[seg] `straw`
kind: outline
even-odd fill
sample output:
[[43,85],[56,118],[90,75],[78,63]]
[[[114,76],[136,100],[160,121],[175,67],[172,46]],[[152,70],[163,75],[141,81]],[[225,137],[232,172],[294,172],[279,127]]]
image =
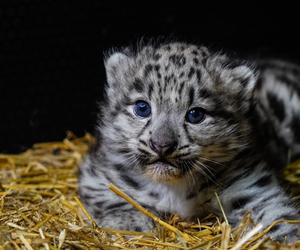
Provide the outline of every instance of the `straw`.
[[[70,249],[169,249],[192,250],[192,249],[235,250],[278,249],[300,249],[300,243],[289,245],[272,241],[267,236],[268,230],[280,223],[296,223],[300,225],[300,221],[290,221],[282,220],[269,222],[269,226],[263,228],[259,225],[253,225],[250,214],[245,216],[237,227],[233,228],[229,225],[228,220],[218,195],[215,194],[223,216],[219,217],[211,214],[205,218],[197,218],[193,220],[185,220],[175,215],[162,219],[143,207],[135,201],[135,197],[131,197],[113,184],[109,185],[110,190],[114,192],[125,200],[136,209],[153,220],[156,225],[152,232],[138,232],[98,227],[92,217],[79,199],[77,181],[78,167],[90,147],[96,140],[89,134],[79,138],[69,132],[67,138],[60,142],[45,142],[36,144],[26,151],[19,154],[0,154],[0,250],[15,249],[43,249],[47,250]],[[284,171],[285,180],[292,186],[292,190],[296,195],[300,195],[300,161],[290,164]]]

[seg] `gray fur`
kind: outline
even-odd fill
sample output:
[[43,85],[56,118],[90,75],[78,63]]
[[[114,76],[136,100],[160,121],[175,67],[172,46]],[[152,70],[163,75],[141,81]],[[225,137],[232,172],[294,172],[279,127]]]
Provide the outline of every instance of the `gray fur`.
[[[98,127],[99,137],[96,149],[88,155],[80,168],[79,190],[81,198],[96,221],[100,226],[134,230],[150,230],[153,226],[153,222],[141,214],[107,189],[107,184],[112,182],[121,188],[129,195],[155,213],[177,213],[184,217],[202,216],[211,211],[221,213],[213,192],[217,191],[232,225],[236,224],[246,212],[251,212],[255,221],[267,226],[270,221],[282,218],[299,217],[299,213],[279,184],[275,172],[286,163],[287,152],[291,151],[293,156],[299,153],[300,144],[299,131],[295,131],[300,114],[299,67],[280,62],[262,62],[250,64],[242,61],[236,61],[223,54],[209,52],[207,48],[183,43],[171,43],[158,46],[150,45],[140,48],[135,52],[125,51],[115,52],[106,59],[107,85],[106,89],[107,101],[102,107]],[[290,242],[299,237],[299,225],[283,225],[269,233],[273,238],[283,240],[286,235]],[[147,101],[151,105],[152,113],[148,118],[137,117],[133,111],[133,104],[139,100]],[[185,120],[187,111],[195,107],[200,107],[206,110],[204,120],[198,124],[191,124]],[[158,146],[173,145],[172,150],[158,151],[151,141]],[[287,78],[292,84],[282,81]],[[274,107],[278,98],[279,105]],[[280,153],[283,157],[276,158]]]

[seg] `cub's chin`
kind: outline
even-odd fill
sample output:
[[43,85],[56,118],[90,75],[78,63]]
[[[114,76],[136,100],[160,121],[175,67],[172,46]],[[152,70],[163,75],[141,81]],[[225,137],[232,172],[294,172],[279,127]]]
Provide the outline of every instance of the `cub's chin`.
[[152,163],[148,165],[147,164],[145,175],[149,178],[156,182],[168,183],[175,182],[179,180],[183,177],[184,177],[184,173],[183,170],[168,162],[162,161],[156,161]]

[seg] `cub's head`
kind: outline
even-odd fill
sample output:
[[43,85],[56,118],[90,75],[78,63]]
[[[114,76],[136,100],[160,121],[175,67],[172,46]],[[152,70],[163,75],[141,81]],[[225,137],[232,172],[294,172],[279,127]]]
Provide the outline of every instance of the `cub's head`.
[[133,53],[128,50],[112,53],[105,61],[107,77],[107,85],[106,90],[107,102],[102,108],[102,116],[99,128],[103,142],[108,148],[108,157],[125,168],[136,169],[153,180],[164,182],[169,182],[190,175],[198,174],[209,175],[218,171],[229,161],[248,145],[251,140],[251,131],[248,117],[252,104],[252,94],[256,79],[252,69],[245,64],[234,61],[222,54],[210,53],[207,48],[181,43],[171,43],[158,46],[146,46]]

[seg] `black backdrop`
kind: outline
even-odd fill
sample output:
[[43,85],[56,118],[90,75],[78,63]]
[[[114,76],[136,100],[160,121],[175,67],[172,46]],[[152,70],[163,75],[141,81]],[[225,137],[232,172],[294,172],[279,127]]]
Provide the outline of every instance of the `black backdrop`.
[[276,6],[263,6],[257,1],[242,1],[238,4],[220,4],[216,1],[203,5],[204,1],[193,2],[187,1],[165,3],[167,2],[141,1],[135,3],[128,1],[103,1],[97,0],[81,1],[31,0],[0,0],[0,152],[18,152],[36,142],[62,139],[68,129],[81,136],[87,131],[93,131],[97,109],[96,101],[100,100],[105,76],[102,60],[102,53],[111,47],[127,45],[142,37],[171,36],[180,39],[235,51],[241,54],[260,55],[286,58],[295,61],[300,61],[300,40],[298,36],[300,20],[297,7],[281,3]]

